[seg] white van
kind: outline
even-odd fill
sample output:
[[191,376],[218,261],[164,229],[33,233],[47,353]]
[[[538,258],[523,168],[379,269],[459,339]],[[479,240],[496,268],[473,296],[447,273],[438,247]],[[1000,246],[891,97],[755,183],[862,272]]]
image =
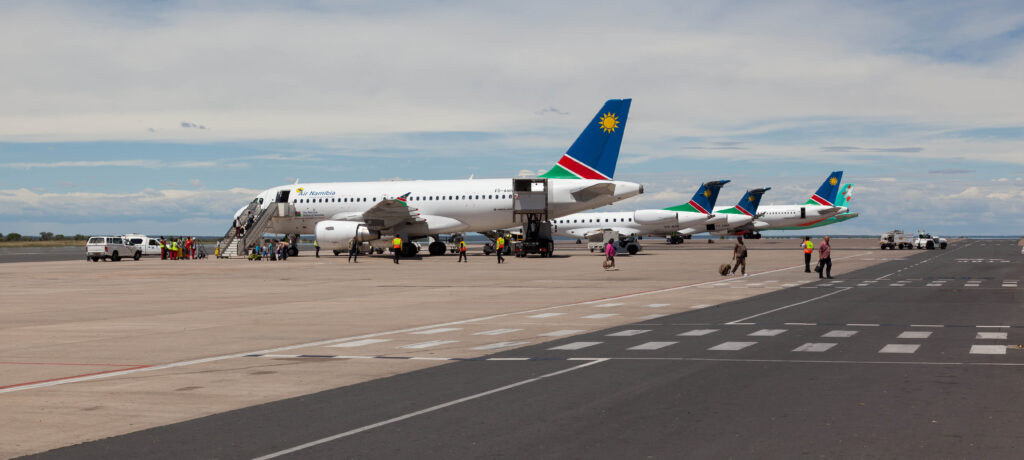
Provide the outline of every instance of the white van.
[[114,236],[96,236],[89,239],[87,243],[87,257],[96,263],[99,259],[108,259],[112,261],[118,261],[123,257],[131,257],[135,260],[139,260],[142,254],[141,250],[127,243],[122,237]]
[[161,253],[159,240],[142,234],[128,234],[123,236],[126,242],[142,252],[142,256],[150,256],[152,255],[159,256]]

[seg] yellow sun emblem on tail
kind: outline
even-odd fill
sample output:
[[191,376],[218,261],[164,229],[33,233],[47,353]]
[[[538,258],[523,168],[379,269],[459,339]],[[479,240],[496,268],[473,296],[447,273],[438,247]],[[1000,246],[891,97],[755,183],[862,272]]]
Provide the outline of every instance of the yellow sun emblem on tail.
[[751,195],[752,196],[748,196],[748,201],[752,203],[755,201],[755,197]]
[[600,118],[599,123],[600,128],[606,133],[610,133],[615,131],[618,126],[619,122],[617,116],[613,113],[610,112],[605,114]]
[[710,190],[705,190],[703,194],[705,197],[710,198],[712,194]]
[[838,182],[837,178],[833,177],[832,176],[829,180],[829,184],[833,186],[835,186],[839,183]]

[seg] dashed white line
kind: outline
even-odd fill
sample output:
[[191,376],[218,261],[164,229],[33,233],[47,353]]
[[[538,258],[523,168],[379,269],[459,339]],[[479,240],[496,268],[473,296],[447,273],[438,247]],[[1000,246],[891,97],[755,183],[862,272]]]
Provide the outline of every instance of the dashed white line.
[[652,330],[623,330],[618,332],[607,334],[607,336],[614,337],[627,337],[634,336],[648,332]]
[[1006,355],[1006,345],[972,345],[970,350],[970,354],[977,354],[1000,355]]
[[473,334],[474,335],[484,335],[489,336],[500,335],[520,331],[523,329],[493,329],[495,330],[484,331]]
[[858,331],[846,330],[832,330],[822,335],[822,337],[831,338],[848,338],[858,333]]
[[719,331],[719,329],[695,329],[682,333],[678,334],[678,336],[687,336],[692,337],[699,336],[703,336]]
[[484,345],[472,348],[472,350],[492,350],[513,347],[527,344],[530,342],[523,341],[518,342],[501,342]]
[[582,317],[585,319],[602,319],[611,317],[616,316],[618,316],[618,314],[608,313],[604,313],[606,314],[594,314]]
[[655,350],[663,348],[677,343],[679,342],[667,341],[660,342],[656,341],[654,342],[649,342],[632,347],[628,348],[628,350]]
[[398,347],[405,349],[420,349],[433,347],[458,342],[457,340],[436,340],[432,341],[418,343],[405,345]]
[[836,343],[806,343],[802,345],[792,350],[792,351],[797,352],[824,352],[830,349],[836,345]]
[[1007,340],[1008,332],[978,332],[975,339]]
[[549,350],[577,350],[597,345],[604,342],[590,342],[582,341],[580,342],[574,342],[553,347],[547,349]]
[[906,331],[899,334],[897,338],[902,339],[927,339],[933,333],[930,331]]
[[387,342],[391,339],[362,339],[364,340],[359,340],[331,345],[328,347],[351,348],[364,346],[373,344]]
[[920,346],[919,344],[886,344],[878,353],[899,354],[910,354],[915,353]]
[[461,328],[437,328],[435,329],[431,329],[422,331],[412,332],[410,334],[428,335],[456,331],[463,329]]
[[538,314],[527,316],[530,318],[548,318],[563,315],[566,313],[540,313],[542,314]]
[[756,344],[758,342],[725,342],[707,349],[710,351],[736,351],[741,350],[748,347]]
[[762,329],[751,333],[747,336],[762,337],[771,337],[779,335],[786,332],[786,329]]
[[539,334],[539,336],[552,337],[559,337],[573,335],[585,332],[585,330],[557,330],[555,331]]

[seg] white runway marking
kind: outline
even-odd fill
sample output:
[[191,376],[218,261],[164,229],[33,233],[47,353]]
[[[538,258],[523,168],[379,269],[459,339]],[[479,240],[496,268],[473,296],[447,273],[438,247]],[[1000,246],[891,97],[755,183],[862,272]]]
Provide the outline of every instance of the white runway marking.
[[932,333],[931,331],[906,331],[899,334],[897,338],[902,339],[925,339],[929,338]]
[[253,460],[266,460],[290,454],[329,442],[401,421],[424,414],[432,412],[493,394],[552,377],[577,370],[606,361],[602,359],[588,361],[583,364],[518,382],[437,405],[403,415],[327,437],[259,457]]
[[518,342],[501,342],[484,345],[472,348],[472,350],[493,350],[497,349],[513,347],[527,344],[530,342],[523,341]]
[[703,336],[719,331],[719,329],[695,329],[682,333],[678,334],[678,336],[687,336],[692,337],[699,336]]
[[329,345],[330,347],[349,348],[357,347],[390,341],[390,339],[365,339],[349,342],[345,342],[338,344],[333,345]]
[[422,331],[412,332],[411,334],[429,335],[455,331],[461,330],[463,328],[437,328],[435,329],[431,329]]
[[692,309],[690,310],[697,309],[701,309],[706,308],[711,306],[708,304],[697,304],[699,305],[694,305],[688,308]]
[[472,334],[475,335],[486,335],[491,336],[496,335],[500,335],[513,332],[521,331],[523,329],[496,329],[494,330],[485,331]]
[[607,336],[620,337],[626,337],[633,336],[645,333],[651,330],[624,330],[618,332],[607,334]]
[[772,313],[818,300],[852,289],[848,287],[843,287],[824,295],[816,297],[799,302],[780,307],[767,311],[732,321],[725,324],[736,324],[751,319]]
[[533,315],[527,316],[530,318],[548,318],[563,315],[566,313],[542,313],[540,314]]
[[788,322],[783,324],[786,324],[784,325],[799,326],[814,326],[818,325],[815,323],[795,322]]
[[582,317],[585,319],[602,319],[611,317],[616,316],[618,316],[618,314],[607,313],[605,314],[594,314]]
[[662,303],[654,303],[646,305],[647,308],[660,308],[668,306],[670,306],[670,304]]
[[608,308],[620,306],[624,305],[624,303],[607,303],[603,304],[597,305],[597,307]]
[[628,350],[655,350],[663,348],[672,345],[676,344],[679,342],[667,341],[660,342],[656,341],[654,342],[648,342],[643,344],[628,348]]
[[1006,345],[972,345],[970,350],[970,354],[990,354],[1006,355]]
[[641,316],[640,319],[644,320],[648,320],[660,318],[664,317],[669,315],[661,314],[651,314],[649,315]]
[[978,332],[976,338],[977,339],[1005,340],[1007,339],[1008,333],[1004,332]]
[[710,351],[737,351],[742,349],[756,344],[758,342],[725,342],[715,346],[708,349]]
[[907,354],[915,353],[920,346],[919,344],[888,344],[881,349],[879,353]]
[[414,344],[410,344],[398,347],[405,349],[420,349],[458,342],[457,340],[435,340],[433,341],[423,342]]
[[797,352],[824,352],[838,344],[834,343],[806,343],[802,345],[792,350],[792,351]]
[[559,337],[573,335],[585,332],[585,330],[559,330],[555,331],[539,334],[539,336],[552,337]]
[[844,330],[833,330],[822,335],[822,337],[833,338],[848,338],[858,333],[858,331]]
[[880,325],[881,324],[873,323],[850,323],[846,325],[848,326],[855,327],[879,327]]
[[758,337],[762,336],[769,337],[779,335],[787,331],[786,329],[762,329],[751,333],[747,335],[750,336]]
[[604,342],[574,342],[554,347],[548,348],[548,350],[577,350],[589,347],[603,343]]
[[929,328],[939,328],[946,327],[943,325],[923,324],[911,324],[910,327]]

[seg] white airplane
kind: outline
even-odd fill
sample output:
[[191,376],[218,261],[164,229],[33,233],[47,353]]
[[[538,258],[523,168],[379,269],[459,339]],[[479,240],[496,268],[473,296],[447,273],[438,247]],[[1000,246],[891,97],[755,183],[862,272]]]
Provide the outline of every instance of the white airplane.
[[680,234],[689,235],[706,231],[713,235],[729,235],[751,224],[757,218],[759,205],[764,193],[772,188],[765,187],[747,190],[735,206],[729,207],[716,207],[713,212],[717,219],[711,222],[703,229],[699,229],[691,233],[690,229]]
[[[236,220],[251,211],[254,216],[256,234],[245,237],[243,249],[259,240],[262,233],[315,235],[320,247],[329,250],[346,249],[353,238],[379,249],[390,248],[391,237],[398,235],[405,243],[402,252],[404,256],[414,255],[418,249],[410,240],[425,237],[434,237],[429,249],[432,255],[444,254],[446,247],[437,238],[438,234],[488,231],[523,224],[518,212],[544,209],[549,219],[603,206],[643,193],[642,184],[612,180],[630,106],[631,99],[608,100],[591,122],[551,170],[536,179],[484,179],[309,183],[278,186],[263,191],[248,205],[235,212]],[[226,249],[231,243],[222,243]]]
[[818,189],[803,205],[767,205],[756,208],[756,217],[745,225],[729,228],[723,234],[742,235],[755,239],[760,237],[760,231],[778,229],[809,228],[836,216],[848,213],[849,207],[836,204],[842,178],[843,171],[833,171],[825,180]]
[[671,235],[683,230],[698,228],[703,232],[708,221],[716,218],[710,211],[716,202],[720,189],[730,180],[719,180],[703,183],[691,200],[684,204],[663,209],[644,209],[635,211],[578,213],[552,219],[553,233],[558,236],[581,238],[608,230],[616,231],[623,236],[662,236]]

